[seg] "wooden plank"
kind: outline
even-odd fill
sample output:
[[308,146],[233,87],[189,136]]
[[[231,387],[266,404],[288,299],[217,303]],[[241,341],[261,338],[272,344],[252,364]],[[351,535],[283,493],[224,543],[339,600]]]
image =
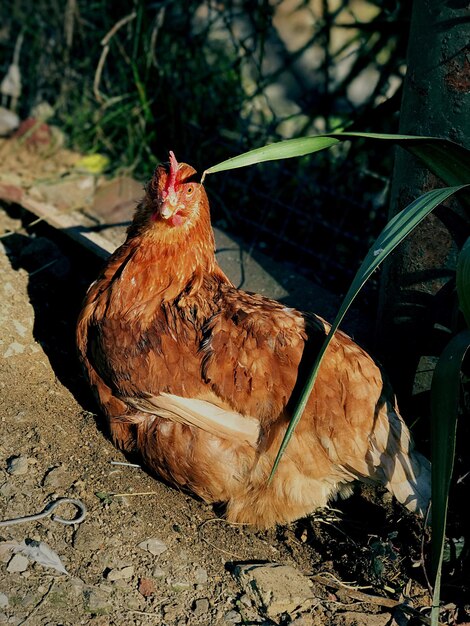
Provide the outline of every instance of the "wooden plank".
[[117,245],[91,229],[96,228],[96,224],[91,219],[87,220],[84,214],[78,211],[60,210],[52,204],[39,201],[33,198],[20,187],[9,184],[0,183],[0,199],[10,202],[17,203],[53,227],[64,233],[102,259],[107,259],[115,249]]
[[22,203],[23,206],[55,228],[63,232],[86,248],[94,253],[101,258],[107,259],[110,255],[118,247],[114,243],[108,240],[98,233],[88,229],[93,228],[93,226],[85,226],[83,223],[83,215],[77,211],[69,212],[61,212],[55,206],[37,201],[30,198],[25,198]]

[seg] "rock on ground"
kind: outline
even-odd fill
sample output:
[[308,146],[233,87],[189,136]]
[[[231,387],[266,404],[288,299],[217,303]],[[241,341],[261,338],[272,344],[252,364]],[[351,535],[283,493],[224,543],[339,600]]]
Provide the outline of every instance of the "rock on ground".
[[270,563],[259,565],[255,564],[237,565],[234,571],[235,576],[246,593],[251,596],[256,603],[261,603],[267,616],[274,619],[284,614],[292,615],[307,609],[311,607],[314,601],[312,590],[312,585],[309,579],[291,566]]

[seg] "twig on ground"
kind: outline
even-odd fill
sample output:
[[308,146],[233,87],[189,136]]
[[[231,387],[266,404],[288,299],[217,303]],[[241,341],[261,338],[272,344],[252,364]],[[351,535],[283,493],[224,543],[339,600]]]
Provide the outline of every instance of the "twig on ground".
[[101,42],[102,46],[108,45],[110,40],[120,28],[129,22],[136,18],[137,14],[135,11],[131,12],[131,13],[115,23],[115,24],[102,39]]
[[[162,8],[158,10],[155,18],[150,40],[150,44],[149,49],[147,56],[151,61],[154,67],[158,68],[158,62],[156,52],[156,43],[160,30],[163,25],[166,9],[166,7],[162,7]],[[149,65],[149,61],[147,61],[147,65]]]
[[147,492],[138,492],[120,493],[116,493],[110,492],[112,493],[106,494],[110,497],[120,497],[137,496],[158,495],[160,494],[157,492],[149,491]]
[[58,260],[59,259],[55,259],[43,265],[35,270],[31,271],[29,275],[31,277],[37,274],[55,264]]
[[7,232],[0,235],[0,240],[8,237],[12,235],[21,233],[22,232],[26,232],[26,229],[36,225],[41,222],[45,220],[45,217],[41,217],[34,220],[30,223],[26,225],[22,225],[16,229]]
[[93,92],[97,101],[102,104],[106,101],[99,89],[101,78],[106,58],[110,50],[109,45],[111,39],[121,27],[134,19],[137,15],[134,10],[132,13],[118,21],[110,30],[101,41],[103,48],[97,67],[93,83]]
[[[359,601],[377,605],[390,609],[398,609],[411,616],[420,619],[425,625],[431,625],[431,619],[423,615],[417,610],[400,601],[368,594],[346,585],[323,575],[311,575],[310,578],[315,581],[326,586],[329,586],[342,591],[350,597]],[[439,622],[437,626],[445,626],[443,623]]]
[[112,465],[123,466],[138,468],[141,468],[141,465],[133,463],[116,461],[110,461],[111,466]]

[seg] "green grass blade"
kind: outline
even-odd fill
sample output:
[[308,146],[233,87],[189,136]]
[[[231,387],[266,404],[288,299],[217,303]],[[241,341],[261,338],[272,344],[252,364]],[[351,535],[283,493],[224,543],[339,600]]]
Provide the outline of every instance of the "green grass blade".
[[394,142],[406,149],[422,160],[428,169],[450,186],[454,186],[468,183],[470,179],[470,151],[463,147],[447,139],[406,135],[351,132],[339,132],[323,135],[292,139],[277,142],[242,154],[222,162],[205,170],[202,179],[208,174],[244,167],[268,161],[302,156],[328,148],[342,141],[360,139]]
[[296,426],[301,417],[315,383],[320,365],[329,344],[344,316],[366,281],[380,264],[436,206],[440,204],[450,196],[470,185],[458,186],[432,190],[424,194],[414,201],[399,213],[387,224],[366,256],[355,277],[341,305],[338,313],[324,342],[296,406],[275,460],[270,478],[272,477],[285,450]]
[[302,156],[316,152],[330,147],[335,144],[339,143],[340,140],[330,136],[319,135],[314,137],[296,138],[270,144],[250,151],[224,161],[205,170],[202,177],[202,182],[207,174],[230,170],[248,166],[268,161]]
[[459,409],[461,371],[462,363],[470,346],[470,330],[464,330],[451,340],[442,354],[436,366],[433,376],[431,388],[432,497],[432,562],[435,581],[431,617],[432,625],[438,624],[441,576],[450,483],[453,469],[455,450],[457,420]]
[[467,324],[470,328],[470,237],[469,237],[460,251],[458,261],[457,268],[456,281],[459,304],[461,310],[465,318]]

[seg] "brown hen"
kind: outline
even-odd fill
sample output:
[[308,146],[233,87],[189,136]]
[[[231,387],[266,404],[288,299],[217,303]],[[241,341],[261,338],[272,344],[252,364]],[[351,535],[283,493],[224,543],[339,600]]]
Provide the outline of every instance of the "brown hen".
[[217,265],[207,197],[202,185],[194,180],[195,170],[187,164],[179,164],[170,152],[170,164],[158,166],[129,229],[125,243],[112,254],[100,276],[89,288],[77,326],[78,351],[89,381],[107,419],[114,444],[125,450],[138,450],[147,466],[171,483],[190,490],[208,502],[225,503],[228,521],[251,523],[259,527],[289,522],[326,505],[335,495],[348,495],[355,479],[383,484],[408,508],[423,513],[428,505],[430,490],[430,463],[413,448],[409,432],[398,412],[394,396],[372,358],[341,331],[336,334],[326,354],[311,398],[271,482],[267,481],[289,420],[291,406],[301,381],[300,371],[317,351],[329,327],[320,317],[302,314],[275,301],[237,289]]

